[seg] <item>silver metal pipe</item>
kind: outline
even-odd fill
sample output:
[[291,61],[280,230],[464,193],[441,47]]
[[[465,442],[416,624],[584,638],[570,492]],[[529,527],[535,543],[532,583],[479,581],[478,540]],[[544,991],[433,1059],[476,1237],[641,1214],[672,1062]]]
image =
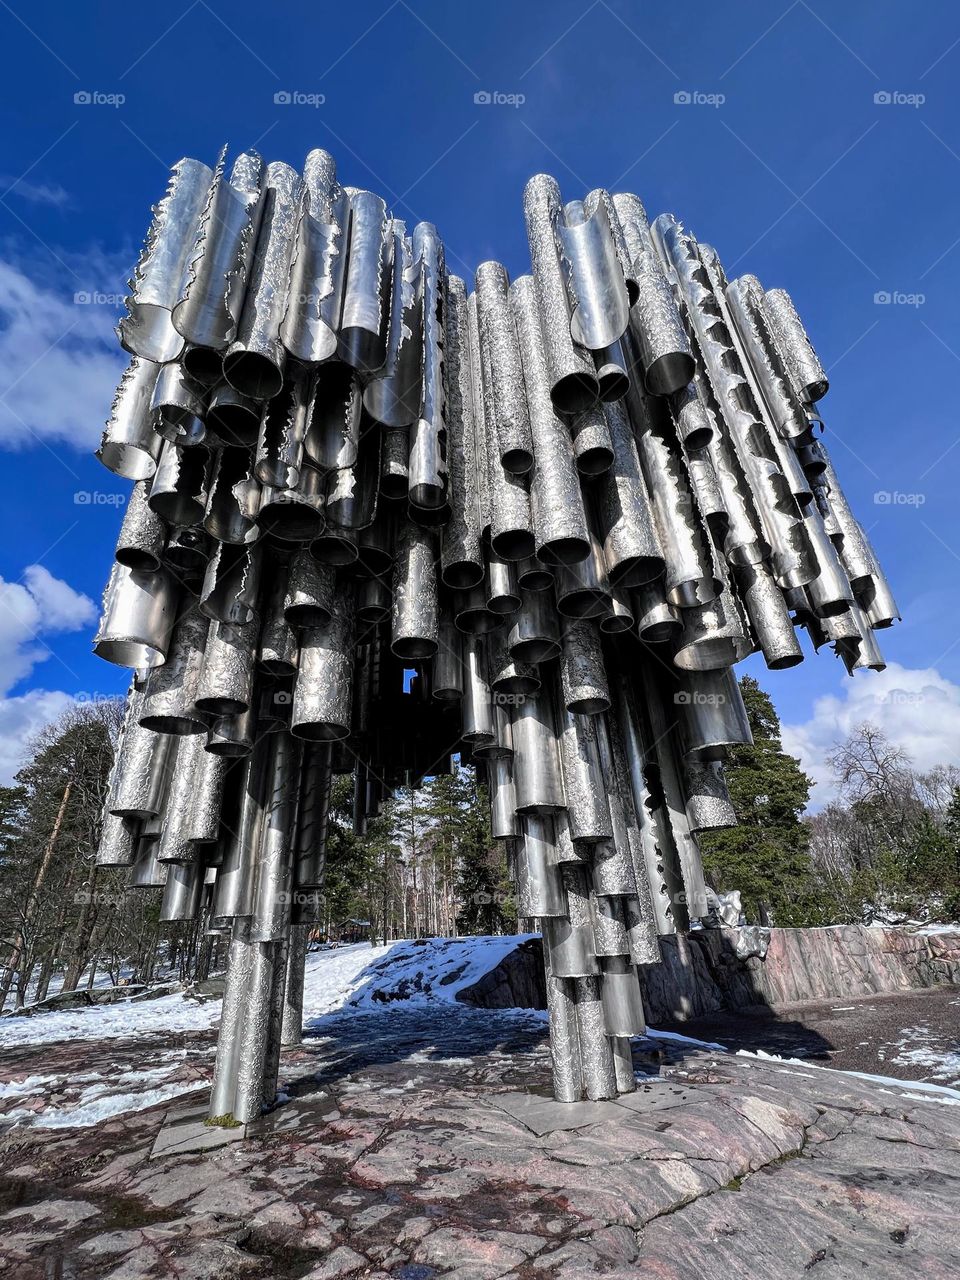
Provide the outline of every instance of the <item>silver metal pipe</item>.
[[148,481],[139,481],[134,486],[127,505],[117,542],[115,556],[117,562],[139,573],[151,573],[159,570],[167,532],[165,522],[148,506],[149,486]]
[[610,695],[597,624],[587,619],[564,621],[561,637],[561,658],[560,667],[563,703],[567,710],[578,715],[594,715],[606,710],[610,704]]
[[96,866],[108,868],[130,867],[133,863],[140,834],[139,824],[136,820],[104,811],[95,859]]
[[610,589],[602,547],[597,537],[591,529],[591,555],[577,564],[558,565],[556,569],[556,590],[557,610],[566,618],[596,618],[608,613]]
[[548,689],[542,688],[537,694],[526,696],[512,707],[512,727],[514,751],[513,774],[516,788],[517,812],[526,815],[548,814],[565,806],[562,771],[552,702]]
[[196,243],[184,274],[180,295],[171,315],[174,327],[194,348],[185,364],[188,370],[201,362],[205,350],[223,351],[236,335],[263,209],[261,186],[263,165],[260,156],[253,151],[240,153],[226,178],[225,153],[221,153],[198,224]]
[[292,731],[296,736],[315,741],[332,741],[349,737],[352,720],[353,656],[355,613],[353,593],[345,589],[329,622],[324,627],[305,629],[301,634],[300,658],[292,705]]
[[290,355],[306,364],[316,364],[336,354],[341,316],[350,227],[350,198],[337,181],[334,158],[323,149],[313,149],[305,160],[285,311],[279,334]]
[[519,663],[534,665],[548,661],[558,656],[561,650],[560,628],[553,602],[547,592],[522,592],[521,607],[512,617],[507,635],[506,644],[511,657]]
[[391,650],[397,657],[407,660],[430,658],[437,652],[439,633],[435,538],[433,533],[409,522],[404,522],[400,530],[393,583],[392,635]]
[[280,489],[293,489],[298,481],[304,447],[304,434],[306,429],[308,388],[306,380],[301,376],[287,382],[279,393],[265,404],[256,446],[254,472],[261,484]]
[[672,699],[679,722],[685,753],[699,762],[724,760],[730,747],[753,744],[753,739],[744,703],[736,678],[730,669],[713,671],[688,672],[680,676]]
[[194,604],[188,604],[180,616],[173,631],[170,649],[164,664],[153,668],[146,681],[144,697],[140,709],[140,723],[142,727],[157,732],[171,734],[198,734],[205,728],[204,719],[196,707],[209,621]]
[[394,240],[384,200],[370,191],[348,188],[350,203],[350,227],[338,348],[339,358],[353,368],[366,374],[380,370],[386,361],[390,314],[390,290],[382,287],[382,280],[392,277]]
[[284,1047],[291,1047],[300,1044],[302,1040],[303,1009],[305,966],[310,928],[309,924],[294,924],[290,931],[284,986],[281,1034],[281,1042]]
[[178,300],[180,288],[190,253],[194,246],[203,209],[208,199],[214,171],[200,161],[184,158],[174,165],[163,197],[153,208],[153,218],[131,280],[131,294],[126,300],[127,314],[119,321],[118,334],[124,348],[148,360],[162,362],[176,359],[184,347],[183,337],[173,326],[171,314]]
[[444,353],[446,416],[449,444],[448,453],[450,518],[442,531],[441,574],[444,585],[457,589],[468,589],[482,581],[483,565],[481,545],[482,522],[472,386],[466,292],[464,282],[452,274],[447,281],[446,327]]
[[246,1003],[252,953],[247,937],[247,923],[238,919],[233,925],[226,968],[225,985],[213,1081],[208,1111],[209,1119],[233,1118],[236,1102],[236,1081],[239,1054],[240,1028]]
[[560,190],[555,180],[547,174],[537,174],[529,180],[524,189],[523,206],[539,312],[542,320],[547,357],[551,399],[557,411],[564,413],[582,413],[596,403],[599,391],[595,370],[587,352],[575,344],[571,336],[571,312],[557,242],[557,225],[562,214]]
[[422,359],[420,367],[418,412],[410,428],[410,447],[408,463],[409,501],[412,507],[436,513],[436,518],[446,522],[448,486],[448,458],[444,374],[446,283],[443,247],[433,223],[419,222],[413,231],[413,255],[418,268],[418,297],[422,336]]
[[575,563],[583,560],[589,552],[587,523],[569,429],[558,417],[551,401],[546,352],[537,304],[534,280],[529,276],[520,276],[510,288],[510,303],[518,335],[532,449],[531,501],[537,557],[546,564]]
[[153,394],[162,366],[135,355],[124,372],[116,390],[101,442],[96,455],[108,470],[131,480],[149,479],[154,474],[163,439],[154,429],[151,406]]
[[204,883],[204,869],[196,858],[190,862],[179,862],[169,861],[160,908],[159,919],[160,923],[195,920],[199,911]]
[[475,635],[464,635],[462,644],[463,697],[461,703],[462,739],[472,746],[487,745],[496,740],[496,730],[493,709],[493,699],[487,676],[484,650]]
[[393,240],[393,270],[390,297],[391,312],[386,360],[377,377],[368,383],[363,393],[363,406],[373,419],[388,428],[408,427],[416,420],[419,410],[423,332],[420,308],[422,299],[419,287],[419,262],[415,263],[413,248],[403,221],[395,218],[390,221]]
[[560,740],[563,781],[570,835],[574,841],[591,843],[611,839],[613,835],[607,792],[610,780],[604,776],[597,741],[594,715],[577,714],[565,709],[560,716],[561,731]]
[[255,621],[239,626],[215,621],[210,623],[206,634],[195,701],[195,708],[205,716],[216,717],[239,714],[252,706],[254,658],[258,626]]
[[602,406],[598,404],[570,419],[569,425],[574,451],[575,464],[580,475],[588,477],[602,475],[613,463],[613,450],[605,417]]
[[257,542],[248,546],[235,546],[219,542],[207,566],[200,592],[199,607],[202,613],[211,620],[234,625],[245,625],[256,617],[262,566],[262,550]]
[[204,449],[182,447],[168,441],[164,444],[152,482],[149,500],[150,508],[169,524],[182,527],[197,525],[203,520],[208,498],[209,453]]
[[164,569],[151,573],[140,573],[120,564],[115,564],[104,594],[101,618],[93,645],[93,652],[110,662],[140,670],[157,667],[165,661],[176,614],[179,592],[170,574]]
[[496,633],[487,651],[490,685],[494,692],[502,697],[514,697],[534,694],[541,688],[541,680],[536,666],[530,663],[518,661],[510,652],[507,644],[508,634],[505,629]]
[[294,882],[298,889],[323,889],[325,874],[326,842],[332,774],[331,744],[327,742],[308,742],[304,742],[300,773],[300,796],[296,816]]
[[597,372],[600,403],[612,403],[621,399],[627,394],[631,381],[629,360],[621,339],[610,346],[594,353],[593,357]]
[[301,549],[293,556],[288,568],[282,602],[283,615],[288,624],[297,629],[327,627],[335,610],[336,571],[331,565],[318,563],[307,549]]
[[515,562],[504,560],[490,548],[487,554],[486,591],[487,607],[491,612],[501,615],[513,615],[520,609],[522,601],[517,581],[517,571]]
[[151,413],[155,430],[168,441],[188,447],[204,444],[206,440],[205,412],[208,395],[206,388],[188,375],[180,360],[163,366],[156,381],[151,402]]
[[589,1100],[602,1100],[618,1096],[617,1079],[611,1043],[606,1034],[600,984],[601,980],[597,977],[572,979],[578,1025],[581,1060],[585,1092]]
[[492,419],[496,438],[495,448],[491,437],[487,442],[487,449],[492,459],[497,458],[505,471],[517,475],[528,473],[533,465],[533,448],[515,315],[509,304],[509,280],[506,270],[500,263],[490,261],[479,264],[475,278],[477,317],[480,341],[483,394],[488,425]]
[[490,796],[491,814],[491,836],[495,839],[511,839],[520,835],[520,821],[516,812],[516,795],[512,773],[512,760],[508,757],[495,757],[487,763],[487,784]]
[[786,364],[795,388],[803,400],[813,402],[823,398],[829,387],[828,380],[787,290],[777,288],[766,291],[763,300],[763,307],[772,329],[781,355]]
[[283,383],[286,353],[280,338],[280,327],[286,310],[288,281],[303,189],[300,177],[290,166],[280,162],[273,162],[266,167],[263,184],[263,211],[254,255],[236,338],[224,354],[223,370],[226,380],[240,392],[256,399],[269,399],[279,392]]
[[610,215],[612,206],[606,192],[597,190],[589,193],[583,201],[572,201],[565,205],[562,218],[556,224],[571,309],[571,335],[574,341],[594,351],[609,347],[622,336],[629,322],[629,300],[622,269],[617,255]]
[[542,813],[526,813],[521,820],[522,837],[517,856],[518,911],[520,915],[539,919],[566,916],[566,905],[559,867],[553,859],[554,831],[552,816]]
[[242,394],[223,379],[211,390],[207,405],[205,421],[208,438],[212,437],[225,446],[247,447],[256,443],[259,432],[262,413],[261,405],[251,397]]
[[605,566],[612,582],[630,586],[638,586],[661,577],[664,571],[665,558],[655,526],[635,440],[625,408],[619,403],[606,405],[604,410],[613,450],[613,464],[598,480],[600,522],[604,532],[603,547]]
[[199,732],[182,737],[178,744],[164,810],[164,820],[157,857],[163,863],[194,863],[201,856],[202,846],[214,845],[220,833],[220,815],[227,762],[224,755],[211,755],[206,749],[206,737]]

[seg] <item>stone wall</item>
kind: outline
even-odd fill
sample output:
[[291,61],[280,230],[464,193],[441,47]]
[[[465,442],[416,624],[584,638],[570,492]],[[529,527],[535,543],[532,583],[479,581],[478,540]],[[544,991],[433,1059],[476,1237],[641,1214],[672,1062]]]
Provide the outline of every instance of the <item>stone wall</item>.
[[[640,971],[645,1007],[649,1021],[690,1019],[720,1010],[882,994],[960,981],[960,932],[916,933],[900,928],[868,928],[860,925],[807,929],[772,929],[766,960],[736,958],[736,929],[714,929],[661,939],[662,964],[644,967]],[[480,1007],[546,1007],[539,940],[522,944],[482,980],[459,993],[458,999]]]

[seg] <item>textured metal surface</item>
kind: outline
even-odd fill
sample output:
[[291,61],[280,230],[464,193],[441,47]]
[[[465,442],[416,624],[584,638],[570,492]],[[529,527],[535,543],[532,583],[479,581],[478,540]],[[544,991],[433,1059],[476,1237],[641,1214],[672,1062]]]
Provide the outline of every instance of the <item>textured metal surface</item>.
[[349,736],[352,714],[354,615],[354,602],[349,592],[344,592],[329,622],[323,627],[306,629],[301,633],[299,666],[293,698],[292,715],[292,730],[298,736],[313,740],[336,740]]
[[531,484],[532,510],[538,560],[548,564],[575,563],[585,558],[589,551],[587,523],[569,429],[558,417],[551,400],[545,347],[532,276],[521,276],[511,286],[510,297],[519,337],[526,400],[529,406],[530,435],[534,448]]
[[431,658],[437,651],[439,630],[435,538],[432,532],[409,523],[404,526],[400,539],[394,573],[391,649],[396,656],[405,659]]
[[595,370],[587,352],[575,344],[571,336],[571,312],[557,242],[557,227],[561,214],[561,194],[555,179],[545,174],[537,174],[526,183],[523,200],[525,219],[538,305],[545,340],[551,396],[555,409],[565,413],[583,412],[596,402],[599,392]]
[[564,621],[563,627],[560,670],[564,705],[568,711],[581,715],[592,715],[606,710],[610,704],[610,695],[598,629],[591,620]]
[[350,228],[339,335],[338,354],[345,363],[360,371],[373,373],[384,365],[387,353],[390,291],[387,284],[392,275],[394,242],[392,226],[383,199],[370,191],[349,188]]
[[275,1092],[281,1040],[298,1035],[302,936],[323,885],[333,775],[353,773],[353,827],[362,834],[390,792],[450,770],[455,748],[487,787],[493,832],[518,883],[520,913],[542,922],[557,1096],[605,1098],[634,1087],[628,1038],[644,1028],[635,966],[659,962],[659,936],[687,929],[708,911],[697,833],[735,822],[722,764],[750,732],[732,667],[754,651],[776,670],[801,661],[797,629],[834,650],[850,673],[883,667],[875,634],[898,619],[897,603],[823,447],[825,375],[787,295],[746,275],[728,282],[718,255],[667,213],[650,224],[637,196],[596,190],[564,204],[557,182],[542,173],[528,181],[522,200],[532,271],[510,283],[499,262],[481,264],[473,294],[447,269],[444,245],[432,222],[408,228],[375,192],[341,188],[332,156],[311,150],[301,173],[251,154],[176,165],[135,270],[120,339],[134,355],[120,382],[98,455],[108,468],[136,483],[121,530],[95,651],[137,671],[107,796],[99,862],[128,867],[131,888],[162,890],[161,918],[234,930],[212,1109],[248,1118]]
[[162,437],[154,431],[151,409],[153,395],[162,366],[135,355],[124,372],[116,390],[97,456],[107,469],[127,479],[136,480],[148,478],[154,474],[162,443]]
[[306,363],[316,363],[331,357],[336,352],[342,305],[350,219],[350,200],[337,181],[335,163],[330,153],[318,148],[311,151],[306,158],[284,315],[279,333],[289,354]]
[[280,327],[286,308],[286,295],[302,188],[300,176],[288,164],[273,162],[267,166],[265,174],[263,211],[255,253],[236,338],[224,355],[223,368],[225,378],[238,391],[256,399],[267,399],[277,394],[282,387],[286,355],[280,336]]
[[253,621],[243,625],[215,622],[210,623],[206,636],[195,700],[195,707],[204,714],[216,717],[244,712],[252,705],[254,660],[256,648],[257,623]]
[[213,177],[210,167],[197,160],[184,157],[174,165],[164,194],[153,210],[153,217],[130,283],[131,293],[126,301],[127,315],[121,319],[118,330],[121,341],[126,349],[148,360],[162,362],[174,360],[183,350],[184,339],[173,326],[171,314],[177,302],[181,283]]
[[159,569],[167,533],[167,525],[149,506],[149,482],[139,481],[132,490],[118,537],[115,554],[117,562],[141,573],[152,573]]
[[261,196],[262,161],[254,151],[238,155],[227,178],[225,166],[225,154],[220,157],[199,219],[196,241],[185,269],[181,293],[172,314],[173,324],[181,335],[197,348],[221,351],[234,339],[243,304],[263,208]]
[[509,304],[509,281],[505,268],[498,262],[484,262],[477,269],[475,281],[484,396],[490,408],[499,459],[506,471],[520,475],[530,471],[533,464],[533,452],[527,399],[524,390],[520,351],[515,316]]

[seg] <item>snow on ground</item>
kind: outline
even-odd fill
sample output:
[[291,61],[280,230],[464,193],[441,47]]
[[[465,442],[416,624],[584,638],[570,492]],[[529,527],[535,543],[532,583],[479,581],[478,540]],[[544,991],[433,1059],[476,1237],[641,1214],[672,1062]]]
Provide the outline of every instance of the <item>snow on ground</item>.
[[0,1085],[0,1099],[18,1104],[2,1114],[2,1128],[8,1128],[21,1123],[41,1128],[90,1127],[118,1115],[150,1107],[196,1089],[196,1080],[168,1080],[181,1066],[182,1051],[170,1051],[160,1056],[161,1066],[141,1071],[127,1070],[105,1076],[98,1072],[75,1074],[30,1075],[21,1080],[8,1081]]
[[[935,1081],[954,1086],[960,1084],[960,1051],[955,1037],[951,1040],[927,1025],[904,1028],[896,1045],[896,1052],[889,1056],[888,1060],[901,1066],[915,1068]],[[882,1060],[885,1055],[881,1047],[878,1055]]]
[[219,1001],[200,1002],[186,999],[179,992],[149,1000],[123,1000],[116,1003],[46,1011],[28,1016],[6,1016],[0,1019],[0,1049],[70,1039],[113,1039],[144,1035],[207,1030],[219,1016]]
[[[462,991],[498,965],[518,944],[537,935],[445,938],[395,942],[373,947],[366,943],[320,949],[307,956],[304,996],[304,1023],[315,1034],[337,1034],[333,1023],[351,1015],[416,1013],[422,1018],[427,1056],[430,1022]],[[0,1108],[13,1104],[1,1117],[6,1124],[22,1122],[48,1127],[94,1125],[114,1115],[150,1107],[197,1088],[197,1079],[169,1079],[178,1071],[178,1050],[159,1050],[153,1070],[85,1074],[66,1079],[52,1075],[35,1075],[0,1083]],[[0,1018],[0,1049],[70,1040],[107,1040],[210,1030],[219,1020],[219,1000],[197,1001],[176,993],[149,1000],[127,1000],[107,1005],[46,1011],[27,1017]],[[924,1026],[905,1029],[892,1062],[910,1066],[944,1084],[916,1082],[852,1072],[906,1098],[928,1098],[960,1105],[960,1090],[948,1086],[960,1083],[960,1051]],[[647,1037],[678,1042],[716,1052],[724,1046],[650,1028]],[[545,1020],[545,1010],[498,1010],[490,1017]],[[805,1060],[782,1059],[807,1071],[822,1068]],[[761,1051],[751,1056],[775,1057]]]
[[387,947],[376,949],[380,954],[361,976],[364,980],[351,990],[347,1006],[359,1010],[381,1009],[395,1002],[454,1001],[459,992],[472,985],[502,962],[519,944],[539,936],[535,934],[429,939],[395,943]]

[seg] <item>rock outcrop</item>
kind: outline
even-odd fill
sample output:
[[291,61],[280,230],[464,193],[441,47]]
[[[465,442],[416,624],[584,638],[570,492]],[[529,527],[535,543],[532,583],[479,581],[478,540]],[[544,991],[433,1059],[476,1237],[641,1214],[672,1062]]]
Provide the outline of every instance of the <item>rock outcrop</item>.
[[[853,925],[806,929],[772,929],[766,959],[736,957],[736,929],[719,928],[660,939],[663,964],[640,968],[645,1008],[650,1022],[694,1019],[721,1010],[883,994],[960,981],[960,932],[916,932],[902,928],[874,928]],[[481,1007],[545,1007],[539,942],[524,942],[485,977],[459,994],[461,1001]]]

